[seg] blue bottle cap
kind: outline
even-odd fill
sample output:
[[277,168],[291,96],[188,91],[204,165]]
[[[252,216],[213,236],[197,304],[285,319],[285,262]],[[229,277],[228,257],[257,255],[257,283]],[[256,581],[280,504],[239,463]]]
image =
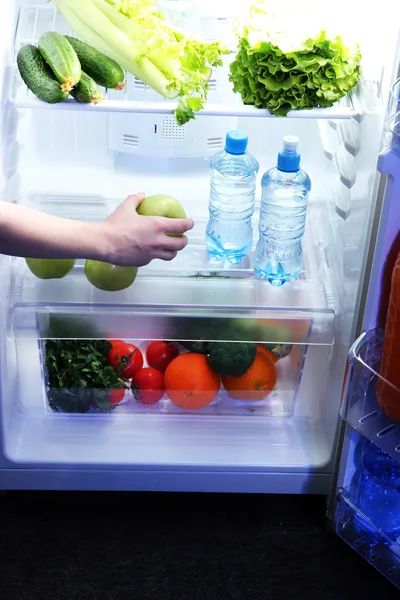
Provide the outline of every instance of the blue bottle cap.
[[248,143],[248,138],[247,134],[242,131],[238,130],[234,130],[227,133],[226,137],[225,150],[227,153],[235,155],[240,155],[245,153],[247,149]]
[[283,150],[278,154],[278,158],[277,167],[280,171],[287,172],[295,172],[299,170],[300,166],[300,155],[298,151],[298,138],[294,136],[285,136],[283,142]]

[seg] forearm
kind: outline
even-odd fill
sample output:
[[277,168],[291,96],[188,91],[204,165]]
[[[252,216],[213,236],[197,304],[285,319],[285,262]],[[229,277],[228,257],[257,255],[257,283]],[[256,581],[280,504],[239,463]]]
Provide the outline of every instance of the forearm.
[[0,205],[0,253],[15,256],[30,258],[91,258],[100,260],[103,254],[102,250],[103,246],[102,232],[99,225],[55,217],[29,208],[2,201]]

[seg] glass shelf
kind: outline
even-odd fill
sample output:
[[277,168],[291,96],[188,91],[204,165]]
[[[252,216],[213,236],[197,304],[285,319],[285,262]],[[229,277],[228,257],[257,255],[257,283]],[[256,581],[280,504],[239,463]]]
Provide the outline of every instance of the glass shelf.
[[[238,265],[214,262],[209,259],[204,244],[206,218],[196,218],[194,231],[189,232],[189,246],[172,262],[155,261],[139,270],[138,277],[132,286],[120,292],[106,292],[94,288],[85,278],[83,261],[78,261],[72,271],[63,279],[44,280],[36,278],[29,270],[23,259],[13,259],[13,276],[11,302],[15,315],[15,335],[37,335],[37,322],[43,337],[49,317],[58,317],[72,325],[76,320],[90,322],[100,337],[115,337],[145,339],[210,339],[231,340],[233,325],[241,341],[270,341],[280,343],[334,344],[336,311],[330,287],[325,255],[312,236],[313,226],[308,227],[304,240],[304,269],[300,278],[277,289],[265,281],[257,280],[253,274],[252,254]],[[309,222],[316,225],[319,219],[318,212],[309,211]],[[188,214],[195,214],[195,208],[190,207]],[[86,211],[83,202],[79,209]],[[255,236],[258,229],[254,223]]]

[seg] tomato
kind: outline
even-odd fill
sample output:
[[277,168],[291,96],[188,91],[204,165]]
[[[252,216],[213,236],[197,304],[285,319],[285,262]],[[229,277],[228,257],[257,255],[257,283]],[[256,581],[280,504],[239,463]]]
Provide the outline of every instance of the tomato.
[[149,366],[163,373],[164,373],[171,361],[179,355],[179,349],[175,344],[163,341],[151,341],[147,347],[146,352],[146,359]]
[[125,394],[125,388],[121,387],[119,388],[113,388],[109,390],[108,400],[112,406],[119,404],[124,398]]
[[164,378],[161,372],[153,368],[143,368],[137,372],[133,378],[131,386],[134,395],[136,399],[143,404],[150,405],[154,404],[160,401],[164,394]]
[[139,371],[143,366],[143,356],[140,350],[134,345],[123,342],[122,343],[114,345],[109,352],[108,357],[108,362],[121,377],[129,379],[133,377],[137,371]]
[[109,343],[113,346],[121,344],[122,344],[126,343],[121,340],[117,340],[111,339],[113,340],[109,340]]
[[124,399],[125,395],[125,387],[120,387],[116,388],[110,388],[108,391],[108,397],[104,398],[98,403],[95,397],[90,404],[95,408],[100,408],[105,405],[107,406],[107,402],[112,406],[116,406]]

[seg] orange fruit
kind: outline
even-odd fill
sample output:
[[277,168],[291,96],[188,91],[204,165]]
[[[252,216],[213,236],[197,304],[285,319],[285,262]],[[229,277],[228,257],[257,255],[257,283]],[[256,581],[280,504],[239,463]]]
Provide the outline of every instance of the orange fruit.
[[256,345],[257,352],[262,354],[263,355],[267,358],[274,364],[279,361],[279,357],[274,354],[270,351],[259,344]]
[[194,410],[203,408],[210,404],[216,397],[220,388],[220,376],[213,371],[208,364],[206,355],[195,353],[185,353],[172,360],[165,371],[164,380],[165,391],[172,402],[177,406],[184,409]]
[[277,379],[277,373],[274,363],[263,353],[257,352],[254,362],[244,375],[239,377],[231,376],[222,376],[222,382],[229,395],[233,398],[245,401],[252,401],[263,400],[272,392],[275,387]]

